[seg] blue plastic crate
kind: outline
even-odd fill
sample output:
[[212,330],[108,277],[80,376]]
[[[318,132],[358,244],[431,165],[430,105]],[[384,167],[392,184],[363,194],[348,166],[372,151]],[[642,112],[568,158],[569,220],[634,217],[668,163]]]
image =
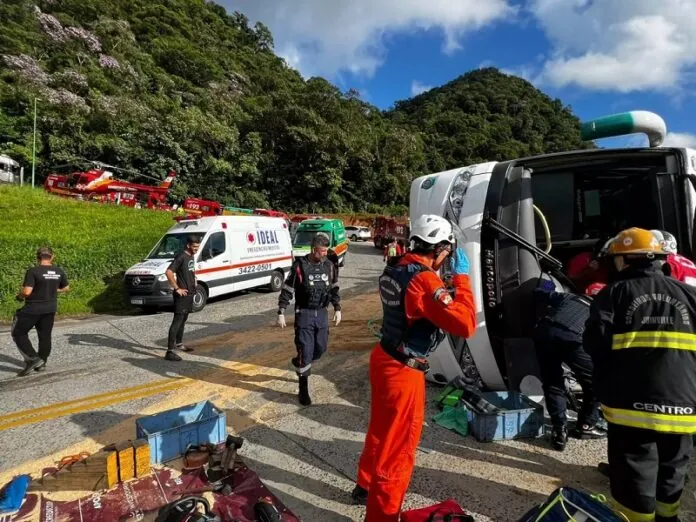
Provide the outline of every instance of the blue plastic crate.
[[226,414],[209,401],[201,402],[143,417],[136,420],[136,438],[147,438],[150,445],[151,464],[163,463],[183,456],[188,445],[195,445],[206,443],[218,444],[224,441],[226,437]]
[[468,403],[470,430],[477,441],[484,442],[525,438],[535,438],[541,435],[544,423],[543,407],[526,396],[518,392],[483,392],[482,397],[502,411],[493,414],[477,413]]

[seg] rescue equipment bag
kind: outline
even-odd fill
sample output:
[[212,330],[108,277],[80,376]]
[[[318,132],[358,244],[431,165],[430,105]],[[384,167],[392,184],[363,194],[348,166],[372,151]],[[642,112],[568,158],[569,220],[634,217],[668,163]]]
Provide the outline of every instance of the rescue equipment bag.
[[474,518],[470,515],[453,499],[448,500],[435,505],[423,508],[406,511],[401,513],[400,518],[400,522],[474,522]]
[[545,502],[526,513],[518,522],[566,522],[574,520],[589,522],[627,522],[627,518],[611,509],[604,501],[604,497],[591,495],[582,491],[568,487],[563,487],[555,490]]

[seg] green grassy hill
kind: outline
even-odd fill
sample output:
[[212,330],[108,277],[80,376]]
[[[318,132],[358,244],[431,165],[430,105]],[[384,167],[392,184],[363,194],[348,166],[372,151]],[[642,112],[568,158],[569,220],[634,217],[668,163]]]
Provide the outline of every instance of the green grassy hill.
[[64,268],[70,280],[71,292],[59,298],[59,311],[60,315],[71,314],[116,312],[125,308],[122,290],[122,273],[148,253],[154,244],[173,223],[171,213],[140,210],[62,199],[45,193],[41,190],[0,185],[0,214],[2,221],[0,234],[0,320],[9,320],[20,304],[14,299],[22,283],[25,270],[34,264],[35,253],[38,247],[45,245],[52,247],[56,255],[56,263]]
[[[384,111],[367,102],[355,88],[344,91],[320,77],[305,79],[274,52],[273,35],[262,23],[251,24],[246,16],[208,0],[0,0],[0,150],[25,166],[31,165],[34,135],[34,109],[36,101],[37,174],[41,180],[56,167],[87,158],[161,178],[171,167],[178,173],[172,192],[176,197],[195,196],[218,200],[232,206],[277,208],[304,213],[365,212],[382,214],[386,208],[408,204],[410,182],[420,175],[474,163],[581,148],[579,121],[560,100],[549,98],[526,81],[490,68],[472,71],[443,86],[395,104],[395,110]],[[242,2],[224,2],[237,8]]]

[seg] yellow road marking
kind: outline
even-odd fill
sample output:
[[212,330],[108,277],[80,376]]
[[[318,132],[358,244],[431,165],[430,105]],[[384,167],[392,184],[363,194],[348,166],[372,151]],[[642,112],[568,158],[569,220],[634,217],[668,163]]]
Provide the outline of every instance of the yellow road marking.
[[188,378],[163,379],[162,380],[83,398],[54,404],[48,406],[17,412],[0,417],[0,431],[57,418],[71,414],[83,412],[119,403],[142,398],[178,389],[194,381]]

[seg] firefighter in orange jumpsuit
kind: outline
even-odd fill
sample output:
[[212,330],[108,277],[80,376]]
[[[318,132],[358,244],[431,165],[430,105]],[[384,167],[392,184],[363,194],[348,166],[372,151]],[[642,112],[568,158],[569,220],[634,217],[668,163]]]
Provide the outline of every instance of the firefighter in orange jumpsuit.
[[[469,281],[469,262],[461,247],[453,253],[454,239],[451,223],[439,216],[423,215],[412,226],[412,250],[392,265],[386,267],[378,285],[383,306],[382,338],[373,350],[370,358],[371,406],[369,426],[359,466],[357,483],[352,495],[355,502],[368,505],[365,522],[397,522],[411,477],[424,419],[425,399],[425,374],[428,370],[426,355],[444,339],[444,331],[467,339],[475,331],[475,304]],[[440,266],[451,256],[455,297],[451,296],[437,272]]]

